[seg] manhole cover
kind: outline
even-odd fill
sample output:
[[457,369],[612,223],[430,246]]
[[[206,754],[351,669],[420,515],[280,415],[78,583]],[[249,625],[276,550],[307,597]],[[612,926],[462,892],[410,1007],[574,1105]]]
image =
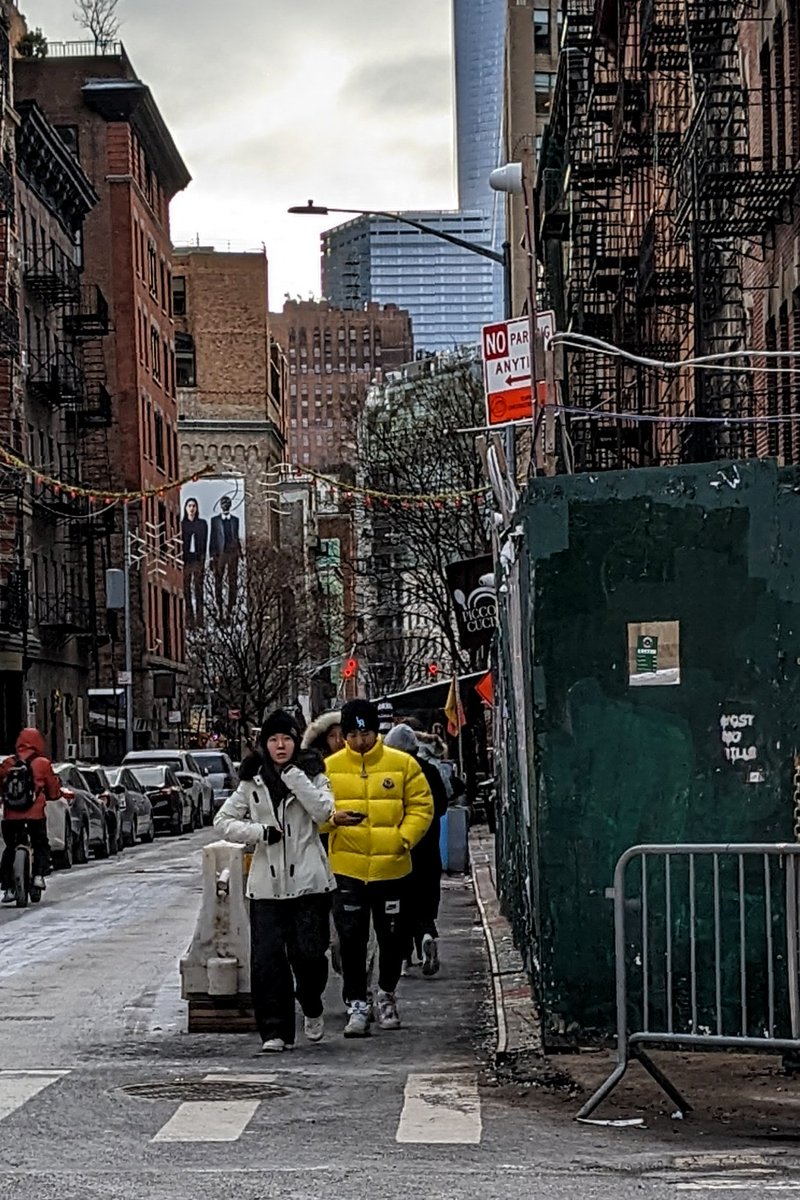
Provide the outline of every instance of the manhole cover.
[[170,1081],[147,1083],[122,1087],[122,1092],[134,1098],[151,1100],[204,1101],[222,1101],[255,1099],[259,1100],[286,1095],[286,1089],[276,1084],[267,1081],[255,1079],[250,1081],[238,1080],[226,1080],[179,1079]]

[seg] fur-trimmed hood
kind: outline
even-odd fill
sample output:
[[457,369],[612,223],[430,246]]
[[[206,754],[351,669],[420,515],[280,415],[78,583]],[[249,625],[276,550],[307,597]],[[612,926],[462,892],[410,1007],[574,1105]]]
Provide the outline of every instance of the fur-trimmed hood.
[[341,723],[341,712],[337,710],[323,713],[308,725],[303,735],[301,745],[302,749],[313,748],[324,754],[329,752],[325,739],[331,728]]

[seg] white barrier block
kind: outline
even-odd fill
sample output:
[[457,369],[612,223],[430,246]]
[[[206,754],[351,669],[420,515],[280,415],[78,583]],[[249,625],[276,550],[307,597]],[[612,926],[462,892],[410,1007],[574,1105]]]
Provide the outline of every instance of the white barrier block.
[[195,994],[231,995],[250,992],[250,926],[248,905],[245,895],[244,861],[245,847],[223,841],[210,844],[203,849],[203,892],[196,928],[190,945],[180,964],[183,999]]

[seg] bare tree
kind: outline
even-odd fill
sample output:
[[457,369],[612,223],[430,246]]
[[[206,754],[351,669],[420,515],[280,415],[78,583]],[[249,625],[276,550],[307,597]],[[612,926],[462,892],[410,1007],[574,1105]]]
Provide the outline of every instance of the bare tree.
[[219,612],[212,573],[206,572],[204,628],[191,630],[187,636],[187,659],[191,684],[197,696],[211,696],[213,717],[225,721],[229,710],[239,710],[241,723],[252,728],[260,724],[266,710],[278,704],[292,704],[298,693],[306,688],[314,664],[324,655],[320,616],[320,600],[315,578],[299,552],[277,548],[265,542],[249,544],[240,569],[243,584],[230,611]]
[[[366,656],[383,665],[373,672],[376,691],[400,690],[424,680],[428,664],[435,663],[447,670],[471,666],[458,641],[453,600],[446,582],[445,569],[450,562],[483,553],[489,548],[483,505],[474,496],[423,502],[410,499],[385,505],[378,497],[368,508],[366,551],[357,561],[373,607],[365,632]],[[362,420],[361,446],[366,486],[380,492],[411,497],[479,491],[484,484],[473,437],[455,431],[482,424],[484,399],[478,364],[470,353],[416,363],[412,375],[373,393]]]
[[119,0],[76,0],[76,8],[74,14],[74,20],[90,32],[94,40],[96,50],[104,48],[116,39],[120,28],[120,21],[117,14],[117,8]]

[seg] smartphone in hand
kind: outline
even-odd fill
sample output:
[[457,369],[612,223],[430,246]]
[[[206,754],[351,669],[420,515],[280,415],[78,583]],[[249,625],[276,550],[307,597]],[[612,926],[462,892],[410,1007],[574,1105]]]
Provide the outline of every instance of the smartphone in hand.
[[347,814],[349,817],[361,823],[366,819],[366,814],[353,811],[348,811]]

